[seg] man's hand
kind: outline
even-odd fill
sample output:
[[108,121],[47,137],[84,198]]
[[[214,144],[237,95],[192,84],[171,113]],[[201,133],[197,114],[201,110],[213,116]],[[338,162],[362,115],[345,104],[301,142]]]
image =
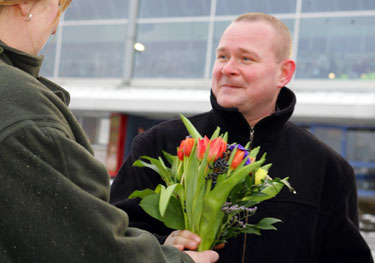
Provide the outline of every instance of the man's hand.
[[[201,238],[197,235],[187,230],[176,230],[171,233],[167,238],[164,243],[166,245],[171,245],[177,248],[182,251],[187,249],[190,250],[196,250],[201,241]],[[221,243],[214,247],[214,249],[220,249],[224,247],[226,243]]]
[[197,235],[187,230],[176,230],[171,233],[167,238],[164,243],[166,245],[170,245],[174,246],[180,250],[182,251],[183,250],[187,249],[192,250],[196,250],[201,241],[201,238]]
[[199,252],[193,251],[183,251],[187,254],[197,263],[213,263],[217,261],[218,261],[219,257],[218,253],[214,251],[210,250],[208,250],[206,251]]

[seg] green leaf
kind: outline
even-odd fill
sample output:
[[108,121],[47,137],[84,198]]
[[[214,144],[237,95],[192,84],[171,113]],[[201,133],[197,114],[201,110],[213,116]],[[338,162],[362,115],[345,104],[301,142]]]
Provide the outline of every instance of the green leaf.
[[162,221],[163,221],[163,219],[159,211],[159,194],[151,194],[153,195],[149,195],[142,199],[142,200],[139,205],[140,205],[145,212],[154,218],[159,220]]
[[172,196],[170,199],[169,204],[165,213],[163,220],[164,224],[168,227],[172,229],[184,230],[185,228],[184,218],[181,205],[179,201],[174,197]]
[[288,187],[289,190],[295,194],[296,194],[296,193],[295,189],[291,186],[288,180],[289,178],[287,177],[285,178],[280,180],[284,185]]
[[131,199],[139,198],[143,198],[149,195],[154,194],[156,193],[153,190],[149,189],[145,189],[143,190],[137,190],[132,193],[128,198]]
[[202,137],[199,132],[198,132],[194,126],[184,115],[180,114],[180,117],[181,119],[188,131],[191,136],[196,139],[200,138],[201,139]]
[[202,214],[204,205],[204,201],[205,189],[204,185],[201,185],[199,192],[198,190],[195,197],[194,195],[193,206],[194,216],[192,219],[191,225],[192,229],[192,232],[195,233],[199,230],[200,221]]
[[226,175],[224,174],[219,174],[216,179],[216,184],[220,184],[222,182],[226,179]]
[[163,150],[162,151],[162,152],[164,156],[168,162],[169,164],[173,166],[175,162],[175,158],[176,160],[177,156],[175,156]]
[[258,228],[264,230],[277,230],[277,228],[272,225],[279,222],[283,222],[280,219],[268,217],[269,218],[264,218],[255,226]]
[[[142,156],[141,158],[135,162],[134,162],[133,166],[143,167],[147,167],[153,170],[159,174],[164,182],[168,185],[172,185],[172,179],[173,175],[169,168],[165,165],[163,161],[160,157],[157,159],[150,157],[146,156]],[[140,159],[145,159],[149,161],[150,163],[145,162]]]
[[172,197],[171,198],[164,217],[162,217],[159,211],[159,204],[160,194],[154,194],[145,197],[140,203],[140,205],[145,212],[154,218],[158,220],[163,222],[167,227],[174,229],[178,229],[183,230],[184,228],[184,219],[181,206],[179,202],[176,198]]
[[284,185],[281,183],[277,182],[273,182],[261,190],[262,193],[264,193],[270,197],[268,198],[271,198],[275,196],[280,192]]
[[214,132],[211,136],[210,141],[211,141],[217,138],[218,136],[219,138],[220,132],[220,127],[217,127]]
[[171,197],[175,189],[178,184],[174,184],[174,185],[169,186],[166,188],[162,189],[160,194],[159,209],[161,216],[164,217],[165,213],[169,203]]
[[260,230],[257,228],[253,226],[248,226],[242,230],[241,231],[242,233],[253,234],[257,235],[261,235]]
[[260,146],[259,146],[255,148],[250,151],[249,156],[253,158],[257,158],[256,157],[258,154],[260,150]]
[[161,184],[157,185],[157,186],[154,191],[155,193],[160,194],[162,187],[166,187],[164,185]]
[[266,171],[269,171],[270,167],[271,169],[272,164],[268,164],[261,167],[261,168]]
[[228,140],[228,135],[229,137],[228,132],[225,132],[224,137],[223,135],[223,139],[226,143]]
[[[133,164],[133,166],[140,167],[145,167],[149,168],[153,170],[157,173],[159,174],[160,172],[158,168],[157,167],[157,166],[151,164],[143,161],[139,159],[140,160],[136,160]],[[143,158],[143,157],[144,156],[140,157]]]
[[199,191],[200,189],[201,188],[197,189],[197,182],[196,177],[200,175],[197,172],[199,163],[197,158],[196,157],[194,149],[197,147],[193,147],[193,150],[189,157],[184,159],[184,173],[185,179],[184,183],[186,195],[186,197],[185,195],[187,215],[189,216],[188,219],[189,220],[187,225],[190,226],[193,220],[192,216],[193,214],[193,206],[194,198],[196,195],[196,191]]

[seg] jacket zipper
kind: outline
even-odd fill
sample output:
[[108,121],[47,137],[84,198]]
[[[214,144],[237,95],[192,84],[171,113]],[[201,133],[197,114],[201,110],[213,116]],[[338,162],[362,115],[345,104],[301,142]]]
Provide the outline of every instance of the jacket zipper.
[[250,128],[250,132],[249,143],[250,141],[249,152],[251,150],[254,138],[254,134],[255,132],[253,128],[251,126]]
[[[244,233],[243,249],[242,254],[242,258],[241,262],[243,263],[245,262],[246,250],[247,237],[247,233]],[[251,126],[250,128],[250,135],[249,140],[250,144],[249,145],[249,151],[251,150],[254,138],[254,134],[255,132],[253,128]],[[248,221],[248,213],[246,210],[245,222],[247,225]]]

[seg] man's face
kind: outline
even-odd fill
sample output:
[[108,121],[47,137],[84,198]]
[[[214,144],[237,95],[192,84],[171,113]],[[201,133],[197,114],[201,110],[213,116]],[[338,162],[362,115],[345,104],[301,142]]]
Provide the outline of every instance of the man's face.
[[262,118],[273,112],[276,100],[281,87],[286,84],[279,80],[282,70],[282,63],[277,60],[274,48],[278,40],[272,27],[264,21],[257,21],[255,22],[234,22],[224,32],[217,48],[215,65],[213,69],[212,90],[219,104],[223,107],[233,107],[237,108],[244,114],[248,121]]

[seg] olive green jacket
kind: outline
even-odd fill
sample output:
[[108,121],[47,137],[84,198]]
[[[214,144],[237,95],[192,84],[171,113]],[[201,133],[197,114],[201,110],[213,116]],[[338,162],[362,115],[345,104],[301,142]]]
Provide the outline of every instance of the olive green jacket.
[[94,158],[92,149],[81,127],[67,106],[70,99],[69,94],[62,88],[38,75],[43,58],[29,55],[8,47],[0,40],[0,198],[0,262],[47,262],[52,263],[65,262],[88,262],[92,263],[121,262],[192,262],[190,257],[171,246],[160,246],[154,236],[147,232],[137,229],[128,227],[128,217],[126,213],[109,204],[109,179],[105,167]]

